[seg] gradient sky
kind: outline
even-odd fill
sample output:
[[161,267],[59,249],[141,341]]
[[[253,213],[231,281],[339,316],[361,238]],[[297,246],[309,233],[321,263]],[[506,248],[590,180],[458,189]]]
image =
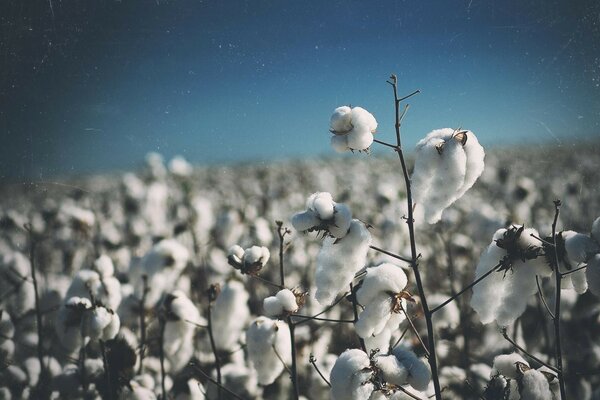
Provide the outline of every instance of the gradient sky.
[[410,100],[411,106],[403,128],[405,146],[411,150],[417,141],[433,128],[461,126],[473,130],[484,145],[554,143],[566,146],[573,140],[600,136],[600,7],[597,1],[454,1],[448,0],[424,1],[163,1],[51,0],[47,2],[9,1],[0,4],[1,38],[0,179],[43,179],[71,174],[129,169],[139,165],[147,151],[158,151],[168,159],[178,153],[197,164],[334,155],[329,146],[328,119],[334,107],[346,104],[364,106],[379,120],[378,139],[393,140],[393,103],[390,87],[384,82],[390,73],[398,73],[402,94],[421,88],[422,93]]

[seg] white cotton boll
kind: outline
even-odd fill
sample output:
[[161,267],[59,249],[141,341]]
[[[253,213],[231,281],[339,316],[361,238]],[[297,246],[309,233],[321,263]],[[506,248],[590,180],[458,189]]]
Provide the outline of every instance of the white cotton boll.
[[190,176],[193,172],[193,168],[191,164],[182,156],[178,155],[171,159],[168,166],[169,170],[173,175],[181,177],[186,177]]
[[430,185],[430,189],[425,199],[421,199],[421,205],[423,206],[426,220],[430,224],[435,223],[440,220],[443,210],[453,203],[457,198],[458,191],[463,186],[466,172],[466,156],[461,144],[455,140],[448,138],[444,144],[442,153],[438,154],[439,158],[435,173]]
[[[500,306],[497,310],[495,319],[499,326],[509,326],[525,311],[529,299],[537,292],[536,275],[536,270],[528,265],[520,261],[513,264],[513,272],[508,272],[504,278],[505,284],[504,295]],[[502,271],[497,274],[503,275]]]
[[305,211],[297,213],[292,217],[291,221],[292,225],[296,230],[301,232],[306,231],[320,224],[320,221],[316,213],[310,210]]
[[111,320],[109,324],[105,327],[102,333],[101,340],[105,341],[113,339],[117,336],[120,328],[120,319],[117,313],[111,313]]
[[12,323],[9,313],[4,310],[0,310],[0,344],[4,341],[12,338],[15,332],[15,328],[13,322]]
[[375,350],[375,349],[379,349],[379,354],[387,354],[389,351],[392,332],[390,329],[385,329],[377,335],[373,336],[365,337],[364,342],[368,353]]
[[103,254],[99,258],[94,261],[94,270],[98,272],[100,276],[104,278],[109,277],[114,275],[114,264],[109,256]]
[[331,396],[332,400],[367,400],[373,391],[374,387],[369,381],[373,373],[369,370],[370,364],[370,360],[367,354],[358,349],[350,349],[343,352],[336,361],[331,371],[330,377],[331,389]]
[[588,284],[585,270],[582,269],[569,274],[574,289],[577,294],[582,294],[586,292],[588,288]]
[[351,282],[355,273],[364,267],[369,246],[371,242],[371,235],[363,223],[358,220],[353,220],[351,224],[347,235],[340,239],[329,238],[325,238],[321,249],[317,258],[316,281],[317,290],[315,295],[318,302],[323,305],[331,304],[339,292],[347,288]]
[[346,133],[352,129],[352,115],[351,108],[347,106],[342,106],[335,109],[330,119],[330,129],[333,133],[338,135]]
[[505,354],[499,355],[495,357],[493,363],[493,368],[490,377],[491,377],[499,373],[507,378],[516,379],[518,374],[516,363],[523,363],[529,367],[529,365],[522,356],[516,353],[509,354]]
[[258,382],[262,385],[268,385],[274,382],[284,369],[283,361],[287,366],[291,361],[291,354],[290,335],[289,330],[286,324],[280,321],[275,321],[265,317],[258,317],[251,324],[247,331],[246,336],[248,355],[249,360],[257,373]]
[[90,337],[93,340],[98,340],[103,336],[103,332],[106,327],[111,323],[112,319],[111,314],[103,307],[97,307],[89,311],[84,314],[81,327],[82,335]]
[[396,385],[401,386],[406,384],[407,382],[409,372],[407,368],[393,355],[385,355],[381,356],[378,356],[375,361],[375,365],[381,370],[384,378],[386,382]]
[[215,346],[220,350],[234,350],[238,343],[243,330],[249,318],[250,314],[248,306],[249,295],[242,283],[237,281],[230,281],[222,287],[219,295],[213,305],[212,320],[213,330],[220,333],[215,336]]
[[285,311],[290,312],[295,312],[298,310],[298,306],[295,294],[291,290],[287,289],[283,289],[276,294],[276,297],[279,301]]
[[231,246],[228,251],[228,256],[233,258],[234,261],[241,264],[244,256],[244,249],[240,246],[236,244],[236,245]]
[[339,153],[343,153],[349,150],[348,143],[348,139],[347,135],[339,136],[336,135],[331,137],[331,145],[334,150]]
[[598,245],[590,236],[572,231],[563,231],[561,234],[564,242],[567,258],[573,268],[577,266],[578,264],[586,262],[589,257],[594,254],[600,252],[600,248]]
[[355,128],[347,135],[347,139],[348,147],[354,150],[364,150],[370,147],[374,140],[374,138],[371,132],[367,130],[360,131]]
[[273,296],[269,296],[263,300],[263,308],[267,316],[271,317],[280,316],[283,312],[283,306],[277,297]]
[[379,293],[376,297],[371,300],[365,307],[363,311],[359,315],[358,320],[355,324],[355,329],[358,335],[362,338],[380,334],[384,329],[392,312],[392,307],[391,303],[392,299],[390,295],[386,293]]
[[55,330],[60,341],[64,348],[71,352],[80,348],[83,341],[81,325],[83,317],[92,307],[91,302],[86,298],[72,297],[58,309],[55,325]]
[[250,265],[261,262],[259,263],[264,266],[268,261],[270,254],[269,250],[265,247],[255,246],[250,247],[245,250],[243,260],[245,264]]
[[464,183],[463,184],[456,195],[457,198],[462,197],[474,184],[484,171],[484,163],[485,153],[476,136],[470,130],[463,133],[467,136],[467,140],[463,148],[466,154],[466,167]]
[[352,124],[355,129],[366,130],[372,133],[377,129],[377,122],[374,116],[368,111],[361,107],[353,107],[352,110]]
[[599,217],[595,219],[592,225],[591,234],[592,238],[600,245],[600,217]]
[[339,238],[346,236],[350,227],[352,220],[352,214],[350,208],[346,205],[342,203],[335,203],[335,210],[333,224],[329,225],[328,230],[334,237]]
[[119,395],[119,400],[156,400],[157,398],[153,391],[141,385],[135,381],[130,381],[129,385],[125,385],[125,386]]
[[317,192],[310,196],[308,201],[307,208],[312,211],[316,212],[318,216],[322,220],[327,220],[333,218],[334,208],[334,202],[331,194],[327,192]]
[[401,267],[390,263],[383,263],[375,267],[366,269],[366,275],[361,286],[357,292],[357,298],[359,303],[364,305],[372,301],[375,297],[383,292],[391,292],[395,294],[400,293],[407,285],[408,279]]
[[588,261],[587,267],[585,271],[588,285],[591,292],[596,295],[600,297],[600,254],[596,254],[595,256]]
[[539,370],[531,369],[524,372],[521,381],[521,400],[545,400],[552,399],[552,393],[549,386],[549,383],[544,375]]
[[401,347],[394,348],[393,354],[398,360],[408,371],[407,381],[411,386],[420,391],[426,390],[431,379],[431,373],[428,364],[419,358],[411,351]]

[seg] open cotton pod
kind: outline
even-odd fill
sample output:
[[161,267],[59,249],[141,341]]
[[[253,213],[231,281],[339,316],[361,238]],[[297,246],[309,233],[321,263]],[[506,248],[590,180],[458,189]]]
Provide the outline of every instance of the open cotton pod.
[[351,150],[365,151],[369,149],[373,141],[373,134],[377,127],[377,122],[372,114],[361,107],[355,107],[343,106],[335,109],[330,120],[330,132],[335,135],[331,138],[331,146],[338,152],[343,152]]
[[432,131],[416,145],[416,159],[411,181],[413,197],[416,207],[421,207],[425,221],[431,224],[440,221],[443,210],[449,206],[471,188],[484,169],[484,151],[474,134],[470,131],[445,128]]

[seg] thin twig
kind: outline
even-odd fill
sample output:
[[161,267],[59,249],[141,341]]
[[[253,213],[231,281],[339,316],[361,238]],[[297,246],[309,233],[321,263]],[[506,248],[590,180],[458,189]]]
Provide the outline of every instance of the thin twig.
[[301,324],[305,323],[320,316],[329,311],[338,304],[346,297],[348,293],[345,293],[333,303],[329,306],[320,312],[316,314],[310,318],[305,319],[302,321],[295,322],[293,323],[297,326]]
[[217,399],[221,400],[222,396],[221,388],[222,384],[222,380],[221,371],[220,361],[214,338],[214,335],[212,327],[212,302],[216,299],[218,290],[215,285],[211,285],[211,287],[208,292],[208,310],[207,314],[208,330],[211,347],[215,360],[215,367],[217,374],[217,381],[219,385]]
[[250,277],[258,280],[266,284],[274,287],[279,289],[283,289],[285,287],[281,285],[280,285],[266,279],[254,274],[249,274],[246,276],[250,276]]
[[547,303],[544,295],[539,281],[539,278],[536,274],[536,281],[539,297],[541,300],[546,309],[546,310],[553,320],[554,320],[555,317],[553,313],[550,309]]
[[400,260],[408,263],[412,263],[412,261],[410,258],[404,257],[388,251],[372,245],[370,245],[370,248],[381,253],[385,254],[389,256]]
[[582,266],[566,272],[561,273],[562,277],[566,276],[579,271],[583,269],[587,268],[588,265],[586,264]]
[[[294,314],[290,317],[295,317],[302,318],[305,320],[314,320],[327,322],[344,323],[355,323],[355,321],[353,320],[329,319],[331,318],[322,318],[297,314]],[[298,323],[294,322],[295,325],[298,325]]]
[[407,326],[402,333],[398,339],[391,348],[392,350],[395,349],[404,337],[408,331],[410,327],[408,326]]
[[146,309],[145,306],[146,298],[148,291],[147,280],[147,276],[145,273],[142,277],[142,295],[139,306],[140,310],[140,361],[138,370],[138,374],[141,375],[143,371],[143,362],[145,354],[146,338],[146,334],[145,313]]
[[106,387],[109,398],[112,398],[114,394],[111,389],[111,383],[110,370],[104,341],[103,340],[99,340],[100,347],[103,363],[106,382]]
[[554,219],[552,225],[552,236],[554,248],[555,262],[556,267],[555,270],[555,305],[553,323],[554,323],[555,339],[555,352],[560,391],[562,400],[567,400],[563,372],[561,341],[560,320],[561,286],[562,275],[559,266],[560,265],[558,253],[558,249],[556,243],[556,231],[557,221],[559,216],[561,203],[559,199],[554,201],[555,211]]
[[558,369],[554,367],[546,362],[543,361],[537,357],[533,355],[526,350],[509,337],[506,331],[506,329],[503,329],[502,333],[503,337],[517,349],[530,358],[534,360],[540,364],[548,368],[557,373],[558,373]]
[[192,363],[190,363],[191,366],[202,375],[203,375],[203,377],[211,382],[216,385],[219,389],[223,389],[224,390],[231,395],[240,400],[244,400],[244,398],[232,391],[226,387],[219,383],[214,379],[203,371],[199,367]]
[[313,354],[310,354],[309,361],[310,364],[312,365],[319,375],[328,386],[331,387],[331,384],[322,373],[316,364],[316,359]]
[[166,322],[162,315],[159,319],[159,356],[161,372],[161,380],[162,400],[167,400],[167,395],[165,383],[166,373],[165,375],[164,360],[164,335]]
[[384,146],[389,147],[395,150],[397,150],[397,146],[377,139],[374,139],[373,142],[380,144]]
[[400,305],[400,307],[402,311],[405,315],[411,329],[413,333],[417,338],[426,354],[427,359],[428,358],[430,357],[430,353],[428,349],[420,335],[417,329],[413,323],[405,308]]

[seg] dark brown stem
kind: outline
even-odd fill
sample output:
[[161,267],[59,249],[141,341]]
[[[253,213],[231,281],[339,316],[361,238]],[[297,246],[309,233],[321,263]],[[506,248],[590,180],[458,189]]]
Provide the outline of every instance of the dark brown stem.
[[560,210],[561,203],[559,199],[554,202],[555,208],[555,213],[552,225],[552,235],[556,267],[555,270],[555,306],[553,319],[555,335],[555,352],[557,367],[558,371],[557,371],[561,396],[561,400],[567,400],[566,394],[566,390],[564,381],[561,342],[560,317],[561,289],[561,285],[562,275],[559,266],[560,265],[557,246],[556,245],[556,228]]
[[164,365],[164,336],[166,321],[162,315],[159,319],[159,354],[161,373],[161,380],[162,400],[167,400],[167,394],[165,384],[165,379],[166,377]]
[[36,274],[35,251],[37,243],[31,224],[27,223],[25,228],[29,235],[30,243],[30,255],[29,253],[31,272],[32,282],[34,287],[35,305],[36,325],[38,337],[37,350],[37,354],[40,365],[40,376],[41,378],[38,384],[38,388],[40,388],[46,384],[46,375],[45,364],[43,360],[43,324],[40,303],[38,285]]
[[146,296],[148,291],[147,282],[147,275],[142,275],[142,282],[143,286],[142,297],[139,305],[140,311],[140,361],[138,370],[138,374],[142,374],[143,370],[143,362],[145,354],[146,344],[146,335],[145,312],[146,311],[145,306]]
[[402,148],[401,136],[400,131],[402,121],[408,109],[408,105],[406,105],[400,114],[400,104],[403,99],[407,99],[420,91],[416,91],[409,95],[402,98],[398,98],[397,81],[397,75],[392,75],[389,82],[393,88],[395,112],[395,130],[396,136],[397,152],[401,165],[406,189],[408,214],[407,221],[409,233],[411,252],[411,266],[415,277],[415,281],[421,301],[427,328],[428,338],[428,350],[430,354],[428,360],[430,365],[436,400],[441,400],[441,389],[439,380],[435,347],[435,340],[432,319],[432,314],[429,309],[419,269],[414,226],[413,207],[411,183]]
[[218,390],[218,400],[221,400],[222,396],[222,392],[221,390],[222,384],[222,380],[220,362],[217,349],[215,344],[214,335],[212,327],[212,317],[211,313],[213,296],[213,290],[209,290],[209,299],[208,310],[207,314],[208,330],[211,347],[215,360],[215,366],[217,374]]
[[331,387],[331,384],[322,373],[316,364],[316,359],[313,354],[310,354],[309,361],[309,362],[314,368],[325,383],[330,387]]
[[376,251],[389,256],[408,263],[412,263],[412,261],[410,258],[404,257],[388,251],[372,245],[370,245],[370,248]]
[[548,368],[557,373],[558,373],[558,370],[554,367],[538,358],[530,353],[522,347],[520,346],[513,340],[509,337],[506,331],[506,329],[505,328],[502,332],[503,337],[517,349],[530,358],[534,360],[540,364]]
[[[290,315],[286,319],[290,334],[292,363],[291,367],[290,376],[292,382],[294,393],[294,399],[299,400],[299,388],[297,370],[297,360],[295,340],[295,325]],[[288,229],[283,227],[282,221],[276,221],[278,237],[279,239],[279,259],[280,279],[281,287],[285,288],[284,261],[284,241],[285,235],[290,231]]]
[[297,326],[301,324],[305,323],[311,320],[315,319],[321,315],[329,311],[338,304],[346,297],[347,293],[346,293],[329,306],[320,312],[309,318],[304,319],[303,321],[300,321],[293,323]]

